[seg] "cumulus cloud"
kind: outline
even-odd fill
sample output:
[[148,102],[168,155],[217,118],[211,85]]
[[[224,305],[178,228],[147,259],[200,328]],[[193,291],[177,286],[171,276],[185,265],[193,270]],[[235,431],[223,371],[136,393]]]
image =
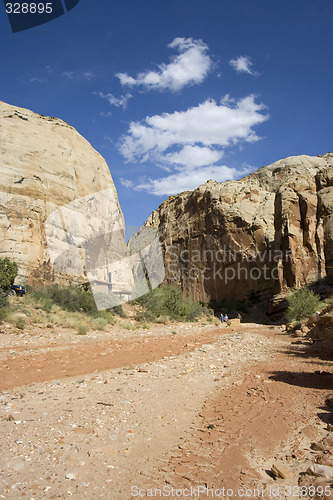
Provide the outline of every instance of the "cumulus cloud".
[[247,73],[257,77],[258,73],[252,70],[253,63],[252,63],[251,59],[247,56],[238,56],[237,58],[229,60],[229,64],[239,73]]
[[223,151],[206,147],[202,147],[195,145],[185,145],[180,151],[169,153],[164,156],[164,160],[168,163],[174,165],[176,169],[181,169],[185,167],[189,169],[195,168],[203,166],[207,166],[215,163],[221,159],[223,155]]
[[209,47],[201,40],[194,40],[190,38],[177,37],[167,47],[178,50],[179,55],[172,57],[168,64],[163,63],[159,65],[157,71],[147,70],[138,74],[135,78],[125,73],[118,73],[117,76],[123,86],[141,86],[149,90],[164,90],[179,91],[188,85],[200,84],[206,77],[212,66],[212,61],[207,52]]
[[[235,102],[226,97],[218,104],[213,100],[208,100],[196,107],[192,107],[185,111],[179,111],[148,117],[142,122],[132,122],[126,135],[121,138],[119,149],[126,160],[131,161],[141,160],[145,161],[150,160],[168,161],[170,151],[167,150],[172,147],[199,146],[216,150],[242,141],[254,142],[260,139],[252,128],[268,119],[268,115],[263,113],[265,106],[261,104],[256,104],[254,95],[250,95]],[[182,154],[193,152],[197,154],[196,150],[185,149]],[[209,153],[206,148],[205,153]]]
[[186,169],[180,172],[158,179],[148,179],[136,186],[134,189],[138,191],[143,190],[148,192],[153,195],[166,196],[177,194],[183,191],[192,190],[209,180],[215,180],[219,182],[223,182],[227,180],[234,179],[241,174],[236,169],[225,166],[209,166],[211,167],[199,168],[189,171]]
[[105,94],[102,92],[94,92],[94,94],[106,99],[109,103],[109,104],[117,107],[121,107],[124,109],[126,108],[128,100],[133,96],[129,93],[128,93],[117,98],[112,94],[111,93]]
[[139,191],[143,190],[155,195],[169,195],[178,193],[185,190],[191,190],[210,179],[221,182],[246,173],[246,170],[238,171],[225,165],[216,165],[222,157],[226,147],[236,145],[242,142],[253,142],[260,139],[253,128],[269,118],[264,105],[256,102],[255,98],[252,94],[236,102],[227,95],[218,103],[212,100],[208,100],[197,106],[184,111],[152,116],[141,122],[132,122],[126,135],[122,137],[119,147],[120,151],[127,161],[152,161],[156,165],[166,168],[171,173],[159,179],[145,178],[136,185],[132,183],[127,186]]

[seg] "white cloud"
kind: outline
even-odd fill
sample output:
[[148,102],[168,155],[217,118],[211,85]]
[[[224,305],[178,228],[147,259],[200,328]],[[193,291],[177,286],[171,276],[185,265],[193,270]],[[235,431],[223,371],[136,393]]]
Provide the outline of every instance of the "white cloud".
[[30,78],[30,82],[32,83],[37,82],[41,84],[48,82],[46,78],[35,77],[31,77],[33,78]]
[[108,117],[112,116],[112,112],[110,111],[108,112],[102,112],[98,113],[100,114],[100,116],[104,117]]
[[42,69],[39,75],[34,76],[30,78],[30,82],[46,83],[48,81],[52,78],[57,78],[62,77],[68,80],[85,80],[89,81],[93,79],[96,75],[91,71],[62,71],[53,69],[51,66],[47,65],[44,69]]
[[74,77],[74,72],[72,71],[64,71],[63,73],[62,71],[62,76],[66,77],[64,78],[73,79]]
[[134,182],[131,180],[126,179],[122,178],[120,178],[120,180],[121,184],[127,188],[133,188],[134,186]]
[[143,190],[155,195],[163,196],[164,195],[168,196],[173,194],[177,194],[183,191],[192,190],[209,180],[215,180],[219,182],[223,182],[227,180],[233,179],[241,174],[236,169],[225,166],[211,166],[204,168],[199,168],[189,171],[185,170],[181,172],[158,179],[148,179],[134,188],[136,190]]
[[67,71],[63,71],[61,74],[61,76],[70,80],[76,79],[77,80],[86,80],[90,81],[91,80],[95,77],[94,73],[90,71],[82,72]]
[[248,56],[238,56],[237,58],[229,60],[229,64],[239,73],[247,73],[256,76],[259,74],[250,68],[254,65],[253,64],[251,60]]
[[120,96],[119,98],[115,97],[112,93],[105,94],[102,92],[94,92],[94,94],[106,99],[110,103],[108,104],[118,107],[122,107],[124,110],[127,106],[127,103],[130,98],[132,98],[132,95],[128,93],[128,94]]
[[178,152],[170,153],[164,156],[164,160],[172,165],[176,165],[175,169],[180,169],[185,166],[188,169],[211,165],[211,164],[215,163],[221,159],[223,155],[223,151],[206,147],[202,147],[195,145],[186,145]]
[[252,142],[260,140],[252,128],[268,119],[268,115],[261,113],[266,107],[262,104],[257,104],[252,94],[236,102],[232,101],[227,95],[218,105],[214,100],[208,100],[197,106],[184,111],[151,116],[146,118],[143,122],[131,122],[127,135],[121,138],[119,149],[122,154],[128,161],[143,160],[168,161],[168,149],[172,147],[181,147],[198,145],[208,148],[223,148],[232,144],[236,144],[241,141]]
[[84,78],[89,81],[94,78],[95,75],[93,75],[95,74],[89,71],[86,72],[84,72],[83,75]]
[[252,128],[270,118],[265,112],[265,105],[255,102],[255,98],[252,94],[236,102],[227,95],[218,104],[212,100],[208,100],[196,107],[180,112],[168,113],[147,117],[143,122],[131,122],[127,135],[123,137],[119,146],[120,151],[128,161],[150,161],[169,170],[170,174],[158,179],[145,178],[135,185],[130,180],[127,186],[156,195],[166,195],[175,194],[185,190],[191,190],[210,179],[222,182],[248,172],[246,169],[238,171],[225,165],[214,165],[223,157],[224,148],[244,142],[253,142],[260,139]]
[[139,74],[134,78],[125,73],[118,73],[117,76],[123,86],[127,85],[132,87],[137,86],[142,86],[150,90],[166,90],[179,91],[187,85],[192,85],[200,83],[205,79],[210,70],[212,65],[212,61],[207,53],[209,47],[201,40],[194,40],[191,38],[186,38],[177,37],[167,47],[177,49],[180,54],[171,58],[170,62],[166,65],[165,63],[158,65],[158,71],[145,71]]

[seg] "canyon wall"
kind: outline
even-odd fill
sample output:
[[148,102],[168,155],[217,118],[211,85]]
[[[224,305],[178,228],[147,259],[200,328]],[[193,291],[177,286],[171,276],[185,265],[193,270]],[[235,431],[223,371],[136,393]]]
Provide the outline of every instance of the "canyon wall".
[[333,274],[333,154],[328,153],[319,157],[301,156],[289,157],[262,168],[239,180],[220,183],[211,180],[200,186],[192,192],[184,192],[168,198],[148,219],[144,227],[158,228],[165,265],[165,281],[182,289],[185,295],[207,303],[212,298],[218,300],[225,298],[242,298],[254,293],[260,295],[274,295],[292,287],[300,287]]
[[85,281],[89,278],[109,281],[109,266],[113,274],[112,281],[116,280],[119,286],[127,286],[127,270],[112,267],[111,263],[125,256],[124,223],[115,188],[107,164],[100,154],[71,126],[59,119],[43,116],[28,110],[0,102],[0,150],[1,158],[0,173],[0,258],[8,257],[18,263],[19,271],[17,282],[41,287],[54,281],[65,284]]

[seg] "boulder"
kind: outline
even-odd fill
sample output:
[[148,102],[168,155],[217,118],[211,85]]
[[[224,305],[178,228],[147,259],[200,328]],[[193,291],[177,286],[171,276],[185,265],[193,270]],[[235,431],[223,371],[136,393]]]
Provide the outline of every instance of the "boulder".
[[234,319],[229,319],[227,322],[227,326],[232,327],[239,327],[241,323],[240,319],[236,318]]
[[333,467],[332,467],[325,465],[317,464],[313,464],[307,469],[306,474],[311,475],[318,477],[321,477],[329,479],[333,479]]

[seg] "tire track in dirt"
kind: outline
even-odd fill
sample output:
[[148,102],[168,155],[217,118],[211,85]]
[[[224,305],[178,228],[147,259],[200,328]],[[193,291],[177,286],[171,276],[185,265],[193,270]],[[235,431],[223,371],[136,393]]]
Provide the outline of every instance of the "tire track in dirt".
[[[289,349],[284,349],[280,342],[274,349],[276,356],[271,356],[270,361],[247,367],[241,378],[230,386],[216,391],[214,396],[208,398],[199,414],[199,418],[186,434],[185,439],[164,460],[165,462],[159,471],[144,478],[143,489],[168,487],[185,491],[191,487],[205,486],[212,491],[223,492],[213,498],[243,498],[246,488],[254,492],[259,489],[261,498],[272,498],[268,493],[272,480],[267,472],[276,460],[285,461],[285,466],[294,471],[294,479],[288,481],[288,484],[297,485],[298,475],[301,471],[305,472],[309,464],[304,457],[303,449],[310,446],[311,440],[318,438],[318,413],[312,410],[323,406],[328,391],[333,388],[333,376],[331,363],[315,358],[310,361],[305,361],[294,346],[295,356],[291,357]],[[195,496],[203,499],[208,497],[206,492]],[[323,379],[321,375],[323,369],[330,370]],[[228,489],[233,495],[226,495]],[[255,498],[254,494],[246,498]],[[313,371],[309,371],[309,364]],[[309,408],[313,411],[309,415]]]

